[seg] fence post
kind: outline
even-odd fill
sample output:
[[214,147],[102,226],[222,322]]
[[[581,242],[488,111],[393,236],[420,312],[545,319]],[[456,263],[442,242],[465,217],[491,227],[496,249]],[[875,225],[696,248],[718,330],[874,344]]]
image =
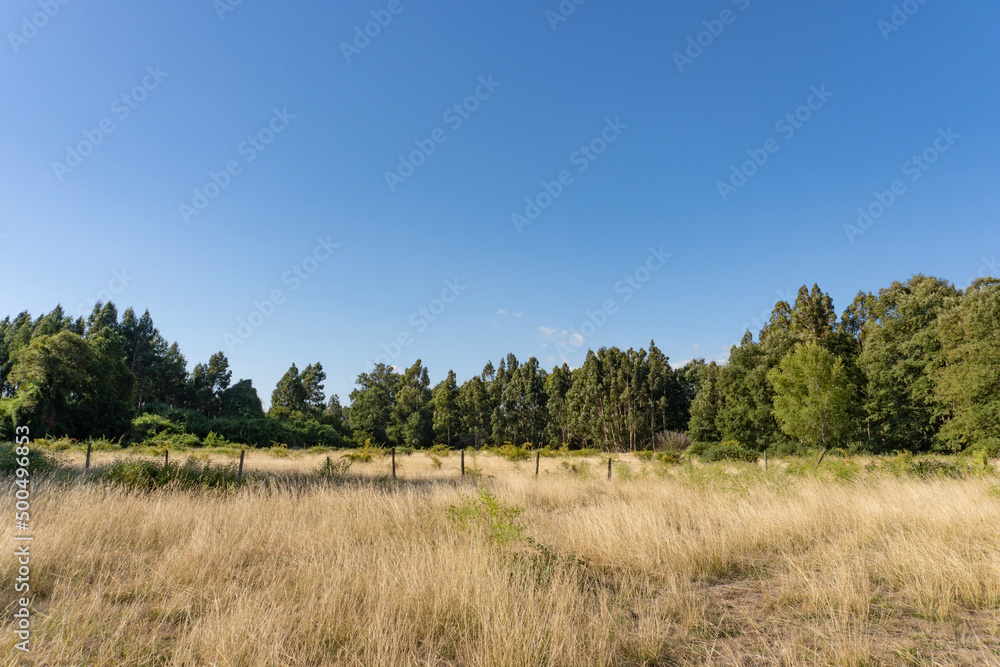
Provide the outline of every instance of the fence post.
[[241,452],[238,473],[238,480],[242,479],[243,470],[245,453],[245,449],[242,449]]
[[464,449],[462,450],[461,451],[461,474],[463,478],[465,475],[465,449]]
[[537,477],[539,474],[540,452],[540,449],[539,451],[536,451],[536,461],[535,476]]
[[608,480],[612,480],[612,458],[609,458],[608,465]]
[[165,467],[168,466],[169,462],[169,450],[166,450],[165,453]]
[[396,452],[394,446],[391,451],[392,467],[392,478],[396,480]]
[[764,457],[765,471],[769,470],[768,469],[768,453],[766,449],[764,451]]
[[91,451],[92,447],[92,443],[88,442],[85,462],[85,466],[84,473],[88,471],[90,464]]

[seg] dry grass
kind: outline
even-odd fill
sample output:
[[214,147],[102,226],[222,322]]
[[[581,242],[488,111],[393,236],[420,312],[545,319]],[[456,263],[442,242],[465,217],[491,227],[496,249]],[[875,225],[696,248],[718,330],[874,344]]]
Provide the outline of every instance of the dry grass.
[[[460,480],[457,454],[444,458],[440,469],[424,454],[398,458],[400,481],[386,481],[387,458],[353,466],[345,482],[322,482],[300,473],[315,470],[324,456],[276,457],[255,451],[247,458],[247,470],[280,475],[229,494],[175,490],[139,493],[89,484],[40,483],[33,489],[35,607],[33,652],[22,664],[45,665],[785,665],[1000,665],[1000,501],[995,477],[909,479],[865,473],[848,482],[734,464],[672,468],[625,457],[612,482],[606,480],[606,463],[592,458],[586,478],[557,459],[542,459],[542,476],[534,478],[534,461],[513,464],[493,456],[466,457],[481,476]],[[486,531],[465,531],[448,518],[448,509],[475,493],[480,485],[508,506],[520,506],[528,538],[505,544],[490,540]],[[0,604],[12,610],[14,569],[12,559],[2,560]],[[3,651],[15,661],[7,611],[3,619]],[[0,540],[12,545],[12,525],[0,525]]]

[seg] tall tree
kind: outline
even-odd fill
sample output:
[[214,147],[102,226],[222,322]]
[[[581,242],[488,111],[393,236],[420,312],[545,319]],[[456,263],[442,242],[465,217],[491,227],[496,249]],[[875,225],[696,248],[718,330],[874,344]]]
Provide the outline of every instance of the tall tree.
[[282,414],[282,409],[295,413],[305,413],[307,409],[307,391],[296,365],[293,363],[276,385],[271,397],[271,408],[275,415]]
[[302,384],[305,390],[305,411],[315,418],[321,417],[326,407],[326,399],[324,391],[324,383],[327,377],[320,362],[306,366],[301,375]]
[[948,301],[961,294],[950,282],[917,274],[905,283],[895,282],[888,288],[881,290],[872,308],[872,313],[862,332],[859,364],[867,378],[865,407],[876,447],[882,450],[907,449],[925,450],[931,447],[944,419],[946,408],[935,393],[934,375],[944,362],[937,323],[938,317]]
[[779,366],[769,372],[768,377],[775,390],[774,407],[776,417],[783,431],[805,443],[823,446],[823,454],[850,429],[850,405],[853,389],[842,360],[814,340],[797,346],[781,362]]
[[450,369],[447,377],[434,388],[433,395],[433,427],[437,438],[443,440],[447,446],[451,447],[453,435],[457,433],[459,425],[459,416],[458,399],[459,391],[456,374]]
[[548,442],[555,446],[568,445],[571,439],[570,432],[570,412],[567,397],[573,382],[573,376],[568,364],[564,363],[561,367],[555,367],[546,379],[545,392],[548,400],[546,405],[548,421]]
[[938,325],[944,362],[934,375],[936,400],[946,408],[946,416],[940,435],[944,448],[957,451],[990,439],[1000,439],[1000,278],[979,278],[969,287],[961,298],[953,297],[940,315]]
[[356,380],[357,387],[350,394],[351,404],[349,411],[350,423],[354,430],[359,440],[370,439],[376,444],[386,444],[389,438],[387,432],[400,383],[400,376],[388,365],[379,362],[370,372],[361,373]]

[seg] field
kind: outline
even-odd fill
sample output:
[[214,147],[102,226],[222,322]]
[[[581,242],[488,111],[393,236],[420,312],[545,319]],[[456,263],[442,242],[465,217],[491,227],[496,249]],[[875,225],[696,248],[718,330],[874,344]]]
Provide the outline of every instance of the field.
[[[537,478],[534,459],[514,462],[491,454],[466,457],[467,477],[460,477],[458,454],[397,456],[398,479],[391,480],[389,458],[377,453],[323,475],[317,472],[342,454],[250,451],[245,463],[249,481],[229,490],[188,488],[178,483],[150,491],[79,479],[84,454],[74,450],[57,454],[74,470],[32,486],[34,615],[32,653],[16,655],[8,611],[3,618],[3,651],[10,665],[499,665],[1000,665],[1000,484],[994,467],[962,459],[828,459],[817,473],[805,460],[772,461],[767,472],[760,463],[673,464],[618,454],[609,481],[606,457],[543,457]],[[4,558],[0,604],[13,609],[15,564]],[[95,451],[90,477],[121,454]],[[0,524],[0,540],[13,545],[13,520]],[[237,459],[230,450],[208,455],[227,464]]]

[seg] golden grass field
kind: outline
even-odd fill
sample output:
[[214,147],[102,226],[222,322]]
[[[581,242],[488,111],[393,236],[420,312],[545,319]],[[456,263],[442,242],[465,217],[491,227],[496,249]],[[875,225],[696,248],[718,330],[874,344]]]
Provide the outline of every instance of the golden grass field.
[[[399,458],[399,480],[387,480],[388,458],[354,464],[343,480],[322,481],[313,474],[326,456],[249,452],[250,484],[233,492],[169,489],[142,493],[97,484],[40,482],[32,487],[34,608],[32,652],[25,657],[14,652],[9,613],[4,614],[3,650],[8,664],[77,666],[536,665],[1000,665],[1000,495],[995,472],[956,479],[865,473],[842,475],[842,460],[816,474],[792,474],[774,462],[767,472],[749,463],[671,466],[619,454],[613,481],[607,480],[607,459],[543,458],[541,476],[534,477],[534,460],[515,463],[485,453],[465,461],[479,475],[459,478],[457,453],[434,461],[424,453]],[[495,521],[476,499],[480,489],[523,514]],[[13,605],[14,564],[3,559],[1,604]],[[495,531],[521,523],[525,533],[507,541]],[[12,519],[0,525],[4,547],[14,544]],[[451,506],[465,506],[465,523],[450,518]],[[96,451],[92,465],[104,465],[113,454]],[[83,455],[74,451],[62,457],[79,468]]]

